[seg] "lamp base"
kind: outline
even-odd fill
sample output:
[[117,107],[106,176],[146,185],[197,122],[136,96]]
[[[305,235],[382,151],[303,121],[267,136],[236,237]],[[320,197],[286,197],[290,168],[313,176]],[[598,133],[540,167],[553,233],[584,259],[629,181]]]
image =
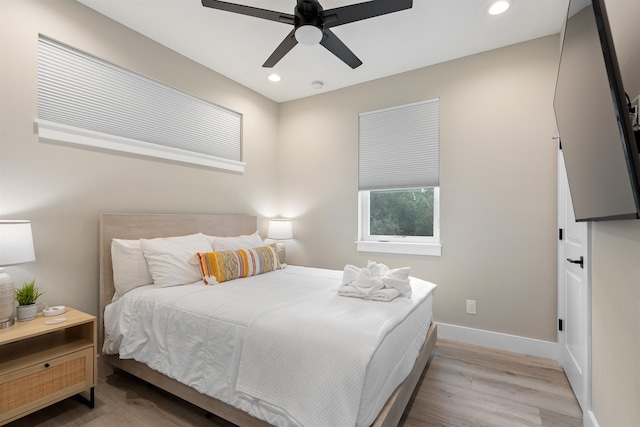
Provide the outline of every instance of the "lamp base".
[[12,317],[8,319],[8,320],[0,322],[0,330],[8,328],[14,325],[15,321],[13,317]]
[[14,324],[15,291],[13,279],[6,273],[4,268],[0,268],[0,329],[8,328]]
[[276,244],[277,253],[279,260],[280,264],[284,264],[286,260],[286,249],[284,243],[278,242]]

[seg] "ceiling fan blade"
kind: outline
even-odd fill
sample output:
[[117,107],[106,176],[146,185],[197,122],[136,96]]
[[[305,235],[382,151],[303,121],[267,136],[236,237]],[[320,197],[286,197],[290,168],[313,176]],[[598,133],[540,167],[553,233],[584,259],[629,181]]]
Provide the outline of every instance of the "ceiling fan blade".
[[295,29],[290,32],[276,49],[266,61],[262,66],[266,68],[271,68],[274,66],[298,43],[295,37]]
[[206,7],[241,14],[288,24],[294,25],[295,20],[294,15],[258,8],[215,0],[202,0],[202,5]]
[[357,57],[353,53],[330,29],[324,28],[324,36],[320,44],[348,65],[353,69],[357,68],[358,66],[362,65],[362,61]]
[[331,9],[323,11],[324,23],[324,29],[329,28],[357,21],[374,17],[399,11],[412,8],[413,0],[373,0],[371,1]]

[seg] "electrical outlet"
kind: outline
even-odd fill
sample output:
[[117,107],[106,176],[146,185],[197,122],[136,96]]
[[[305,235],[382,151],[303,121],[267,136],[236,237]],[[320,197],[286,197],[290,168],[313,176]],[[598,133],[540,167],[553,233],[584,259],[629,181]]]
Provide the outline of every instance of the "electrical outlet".
[[476,313],[476,301],[474,300],[466,300],[466,313],[469,314],[475,315]]

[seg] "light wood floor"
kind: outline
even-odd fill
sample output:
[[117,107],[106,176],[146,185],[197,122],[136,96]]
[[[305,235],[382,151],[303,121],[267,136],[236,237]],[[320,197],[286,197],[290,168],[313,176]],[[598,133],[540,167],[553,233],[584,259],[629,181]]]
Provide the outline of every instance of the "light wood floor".
[[[541,426],[545,427],[582,426],[582,414],[563,372],[554,361],[499,351],[439,339],[434,356],[426,374],[423,378],[401,423],[405,427],[453,426],[458,427]],[[96,405],[93,411],[75,399],[66,400],[9,424],[8,427],[33,427],[37,426],[66,427],[77,426],[100,427],[141,427],[188,426],[233,427],[228,422],[207,415],[204,411],[123,373],[118,372],[105,380],[101,379],[96,389]]]

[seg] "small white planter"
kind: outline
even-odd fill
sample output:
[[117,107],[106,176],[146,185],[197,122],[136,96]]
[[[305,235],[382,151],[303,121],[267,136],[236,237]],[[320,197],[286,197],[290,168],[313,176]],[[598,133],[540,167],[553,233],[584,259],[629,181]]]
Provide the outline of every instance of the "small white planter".
[[37,317],[38,307],[39,306],[35,303],[27,305],[19,305],[16,310],[17,314],[17,321],[27,321],[35,319]]

